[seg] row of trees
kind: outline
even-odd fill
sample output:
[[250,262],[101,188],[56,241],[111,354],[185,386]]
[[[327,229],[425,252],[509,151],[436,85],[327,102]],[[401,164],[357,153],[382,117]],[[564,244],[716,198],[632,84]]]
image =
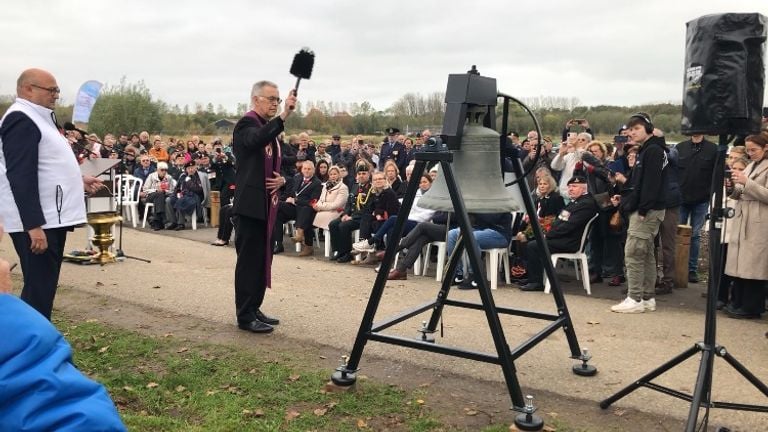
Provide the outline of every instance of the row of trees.
[[[153,98],[150,91],[142,81],[130,83],[124,78],[120,83],[106,88],[96,102],[87,129],[101,135],[108,132],[132,132],[144,130],[171,135],[205,134],[209,135],[222,132],[213,123],[222,118],[237,119],[248,107],[240,103],[236,113],[229,112],[222,106],[196,104],[194,108],[174,106]],[[287,126],[288,131],[310,130],[322,135],[334,133],[371,135],[382,134],[387,127],[397,127],[404,131],[413,132],[426,127],[439,129],[444,115],[444,92],[435,92],[430,94],[406,93],[384,111],[376,110],[369,101],[351,104],[325,101],[308,101],[297,106],[297,115],[290,117]],[[553,136],[556,140],[567,120],[575,118],[588,119],[593,131],[600,136],[613,135],[632,113],[639,111],[649,112],[657,127],[674,136],[679,134],[681,105],[661,104],[628,107],[612,106],[580,107],[578,99],[561,97],[537,97],[522,99],[536,114],[544,134]],[[509,128],[522,134],[534,128],[533,122],[521,107],[512,104],[509,117]],[[73,106],[57,107],[58,120],[62,123],[71,119]],[[0,97],[0,114],[12,103],[12,97]],[[501,106],[497,110],[497,125],[501,125]]]

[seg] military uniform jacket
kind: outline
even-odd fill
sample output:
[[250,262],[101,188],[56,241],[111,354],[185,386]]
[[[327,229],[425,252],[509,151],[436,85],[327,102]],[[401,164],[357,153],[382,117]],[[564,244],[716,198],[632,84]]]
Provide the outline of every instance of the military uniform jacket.
[[593,197],[589,194],[585,194],[570,202],[560,213],[555,219],[550,230],[546,235],[547,243],[552,250],[558,252],[575,252],[579,249],[584,229],[589,220],[593,218],[598,212],[598,207]]
[[383,167],[386,161],[391,159],[395,162],[400,172],[404,172],[405,167],[407,163],[407,152],[404,145],[397,141],[393,144],[389,143],[382,144],[379,155],[379,166]]
[[370,182],[362,185],[355,183],[352,188],[349,189],[349,196],[345,207],[344,214],[350,216],[354,219],[358,219],[362,217],[363,214],[372,214],[374,195],[371,184]]

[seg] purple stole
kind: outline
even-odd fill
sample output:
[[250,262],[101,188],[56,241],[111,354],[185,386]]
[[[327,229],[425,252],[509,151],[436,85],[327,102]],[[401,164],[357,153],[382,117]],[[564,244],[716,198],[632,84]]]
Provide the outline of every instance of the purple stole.
[[[271,243],[272,245],[271,236],[276,220],[279,199],[277,190],[270,194],[266,204],[267,222],[267,228],[266,243],[264,247],[266,251],[265,256],[265,286],[271,288],[271,266],[273,257]],[[281,164],[281,153],[279,141],[275,138],[273,142],[263,147],[265,184],[267,178],[273,178],[273,172],[280,172]],[[266,126],[267,121],[253,111],[249,111],[244,115],[254,119],[260,127]]]

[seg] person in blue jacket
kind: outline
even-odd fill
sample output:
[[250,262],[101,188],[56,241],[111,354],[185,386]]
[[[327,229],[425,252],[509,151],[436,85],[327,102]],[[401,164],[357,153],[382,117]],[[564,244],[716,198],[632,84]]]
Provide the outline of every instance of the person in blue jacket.
[[[114,404],[103,385],[86,377],[73,364],[71,347],[51,323],[42,315],[19,298],[11,294],[10,264],[5,260],[0,259],[0,334],[3,341],[0,345],[0,431],[126,431]],[[0,225],[0,238],[4,232]]]

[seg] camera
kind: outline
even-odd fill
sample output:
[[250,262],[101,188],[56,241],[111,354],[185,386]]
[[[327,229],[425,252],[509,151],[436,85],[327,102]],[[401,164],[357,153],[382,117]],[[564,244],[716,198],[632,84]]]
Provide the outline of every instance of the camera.
[[625,144],[628,142],[628,138],[630,137],[620,135],[616,135],[615,137],[614,135],[614,143],[617,144],[622,143],[620,144]]
[[222,153],[222,149],[221,148],[217,148],[216,147],[215,152],[220,154]]

